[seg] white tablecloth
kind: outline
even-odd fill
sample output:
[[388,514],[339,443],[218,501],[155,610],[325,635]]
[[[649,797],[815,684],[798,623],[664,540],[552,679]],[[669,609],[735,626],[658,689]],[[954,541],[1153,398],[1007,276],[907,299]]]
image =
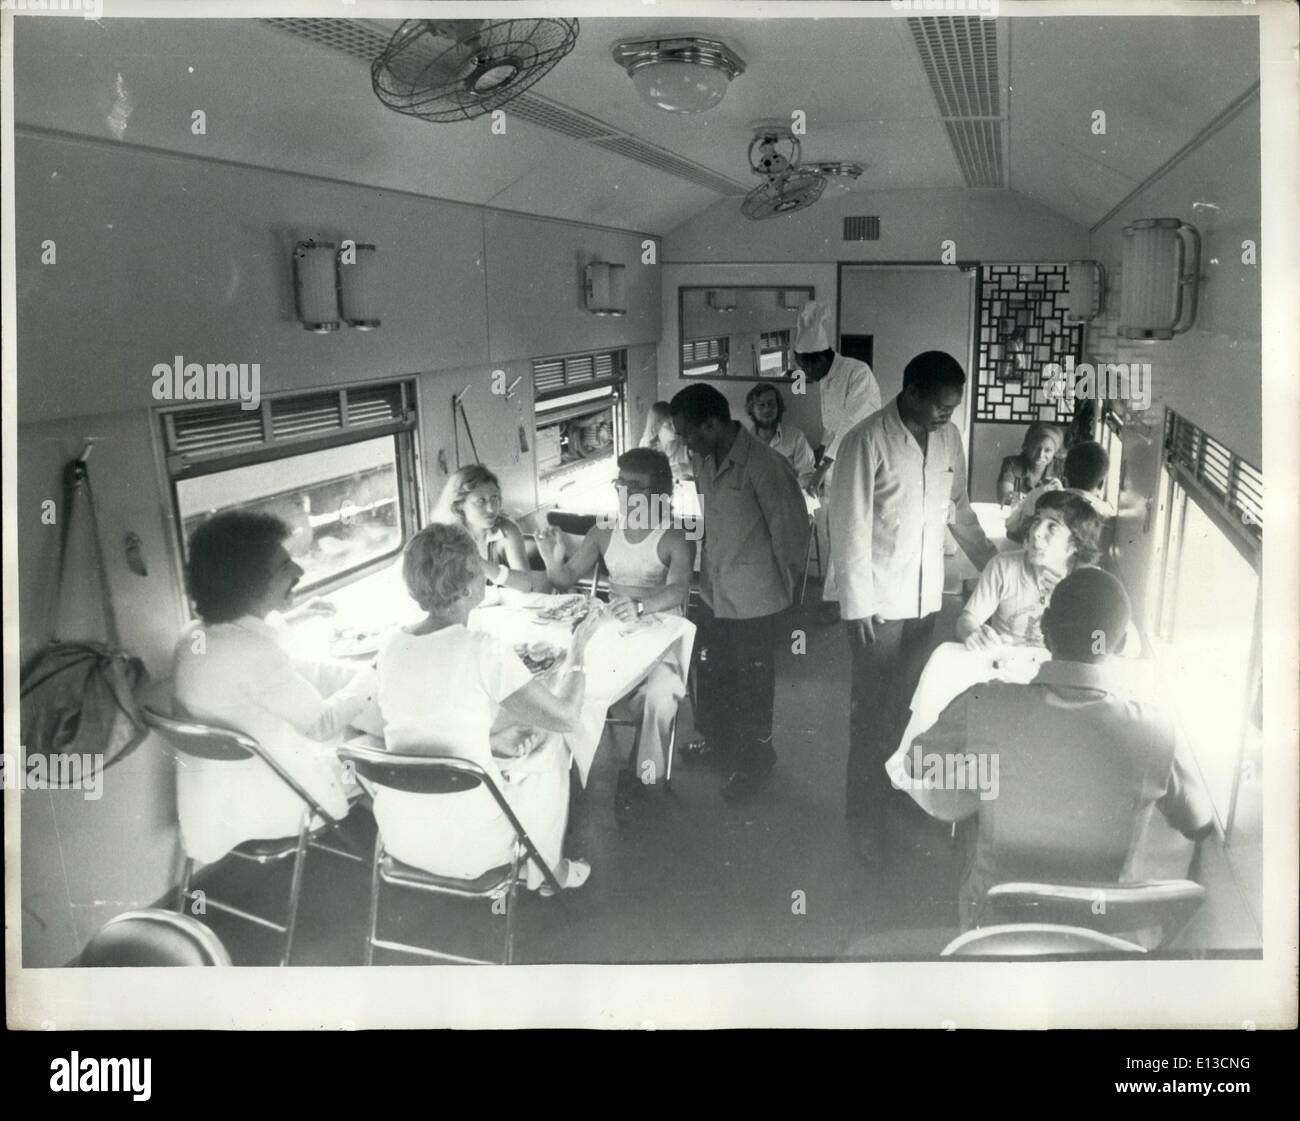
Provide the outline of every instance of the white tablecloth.
[[[624,625],[611,617],[605,618],[587,646],[585,658],[587,681],[579,728],[564,737],[585,784],[603,733],[606,713],[610,706],[634,692],[654,665],[671,652],[675,652],[679,666],[688,667],[696,631],[695,625],[682,617],[671,615],[649,615],[636,623]],[[539,623],[536,612],[517,604],[478,608],[470,614],[469,626],[495,635],[511,643],[546,641],[556,646],[569,647],[572,632],[566,623]],[[545,602],[550,596],[526,597],[530,602]]]
[[[897,751],[886,763],[886,770],[895,788],[906,790],[927,812],[926,794],[920,782],[909,777],[904,769],[904,760],[917,736],[930,729],[949,703],[968,688],[982,682],[995,680],[1026,684],[1033,680],[1042,664],[1051,657],[1044,648],[1008,645],[997,650],[971,651],[958,642],[947,642],[937,647],[926,664],[911,701],[911,715]],[[1138,696],[1155,697],[1156,683],[1153,663],[1138,659],[1124,659],[1126,679]]]

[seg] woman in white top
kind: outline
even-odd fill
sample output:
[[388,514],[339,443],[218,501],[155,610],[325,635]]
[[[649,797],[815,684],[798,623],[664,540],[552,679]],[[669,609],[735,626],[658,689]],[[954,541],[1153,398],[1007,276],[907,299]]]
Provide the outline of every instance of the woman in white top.
[[[693,569],[693,550],[683,530],[673,524],[671,501],[673,487],[672,472],[665,455],[650,448],[631,449],[618,458],[619,517],[614,525],[597,523],[586,535],[574,556],[565,561],[563,542],[554,528],[538,538],[549,579],[557,588],[567,589],[593,572],[602,560],[610,576],[610,610],[618,620],[630,623],[654,613],[683,614]],[[617,803],[622,809],[663,774],[666,750],[680,699],[685,695],[685,669],[671,654],[652,668],[647,678],[629,700],[632,715],[641,722],[639,754],[619,776]]]
[[[492,777],[563,888],[577,888],[586,881],[591,867],[584,861],[561,858],[569,803],[569,753],[561,738],[537,731],[568,732],[577,726],[585,688],[584,653],[602,613],[593,610],[574,631],[571,651],[554,693],[533,677],[510,645],[495,636],[466,629],[469,612],[483,600],[485,583],[476,544],[464,528],[432,523],[411,539],[403,553],[403,575],[410,594],[426,614],[425,620],[392,633],[378,655],[378,697],[387,748],[396,752],[453,756],[477,762]],[[443,796],[415,794],[377,787],[373,809],[386,849],[398,860],[439,875],[473,878],[510,861],[515,835],[510,822],[484,786]],[[529,863],[528,887],[544,887],[540,869]]]
[[432,513],[431,522],[459,525],[466,529],[474,540],[487,582],[521,591],[543,590],[540,574],[531,572],[522,533],[516,524],[502,513],[502,493],[498,477],[483,464],[472,464],[450,474]]
[[[343,728],[367,705],[374,675],[368,670],[354,677],[352,669],[294,664],[265,617],[287,608],[303,571],[284,548],[291,527],[271,515],[242,511],[216,513],[195,530],[188,544],[188,585],[199,619],[179,639],[174,656],[174,696],[187,715],[197,720],[237,729],[256,739],[334,817],[342,819],[349,811],[336,746]],[[186,854],[204,863],[215,861],[244,841],[294,836],[298,832],[305,804],[261,759],[227,762],[186,757],[177,774],[178,815]],[[331,669],[340,683],[353,676],[353,684],[326,699],[316,687]]]
[[691,479],[693,475],[689,451],[684,442],[680,440],[672,423],[668,401],[658,401],[651,405],[639,447],[662,452],[668,459],[674,480],[679,482]]

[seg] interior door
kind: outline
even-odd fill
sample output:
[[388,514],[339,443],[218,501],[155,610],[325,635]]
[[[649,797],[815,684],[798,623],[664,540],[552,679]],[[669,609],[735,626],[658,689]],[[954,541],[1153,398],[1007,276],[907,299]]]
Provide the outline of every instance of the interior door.
[[870,363],[881,389],[882,403],[887,404],[901,391],[903,369],[912,357],[927,350],[944,350],[959,360],[968,374],[967,394],[956,422],[969,449],[970,413],[975,295],[975,275],[950,266],[843,264],[840,271],[838,328],[842,348],[847,335],[860,337],[849,342],[861,347],[860,336],[869,336],[873,359]]

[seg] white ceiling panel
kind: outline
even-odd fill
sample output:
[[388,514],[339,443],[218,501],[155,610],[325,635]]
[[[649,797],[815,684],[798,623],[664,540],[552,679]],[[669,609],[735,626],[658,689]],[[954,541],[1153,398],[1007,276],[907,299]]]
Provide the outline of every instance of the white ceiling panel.
[[[1085,224],[1092,225],[1137,184],[1144,181],[1258,79],[1258,25],[1254,19],[1210,18],[1154,18],[1090,19],[1013,20],[1011,31],[1010,186]],[[1105,111],[1105,135],[1092,132],[1093,110]]]
[[[506,136],[493,135],[486,119],[450,125],[433,125],[387,110],[372,94],[366,61],[298,38],[258,20],[15,20],[16,120],[29,125],[458,200],[661,233],[757,183],[745,160],[753,120],[806,113],[805,160],[854,159],[866,167],[856,189],[959,188],[966,182],[905,19],[674,19],[651,14],[643,19],[583,19],[577,47],[529,93],[624,139],[623,155],[521,119],[506,106]],[[1007,141],[1008,187],[1090,226],[1257,81],[1257,28],[1250,18],[1003,18],[996,21],[998,72]],[[609,49],[619,40],[688,34],[723,39],[748,64],[717,108],[700,116],[660,113],[643,104]],[[1092,109],[1106,110],[1107,133],[1096,137],[1089,129]],[[208,116],[205,136],[192,133],[190,114],[200,108]],[[364,25],[381,35],[397,23]]]

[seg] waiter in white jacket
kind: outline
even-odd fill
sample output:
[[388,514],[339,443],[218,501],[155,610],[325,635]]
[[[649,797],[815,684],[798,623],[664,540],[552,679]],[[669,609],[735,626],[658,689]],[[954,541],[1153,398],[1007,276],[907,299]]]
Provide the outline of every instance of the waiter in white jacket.
[[[793,347],[794,361],[808,380],[820,386],[822,426],[821,440],[815,450],[818,466],[807,488],[814,495],[829,487],[832,466],[839,455],[841,440],[853,426],[879,410],[882,402],[878,384],[868,364],[837,353],[832,346],[830,324],[831,308],[810,300],[800,309]],[[819,618],[824,623],[834,623],[838,617],[833,560],[823,579],[823,603]],[[826,534],[828,539],[833,532],[829,512],[826,518]],[[833,556],[833,548],[828,542],[827,552]]]
[[935,624],[942,606],[945,532],[948,528],[979,571],[996,554],[969,504],[963,440],[951,417],[964,396],[965,374],[956,359],[943,351],[927,351],[913,358],[905,368],[900,396],[843,436],[831,491],[831,514],[837,529],[833,542],[841,609],[848,633],[852,663],[847,809],[850,837],[856,855],[870,865],[882,860],[889,781],[883,765],[898,746],[913,692],[931,648]]

